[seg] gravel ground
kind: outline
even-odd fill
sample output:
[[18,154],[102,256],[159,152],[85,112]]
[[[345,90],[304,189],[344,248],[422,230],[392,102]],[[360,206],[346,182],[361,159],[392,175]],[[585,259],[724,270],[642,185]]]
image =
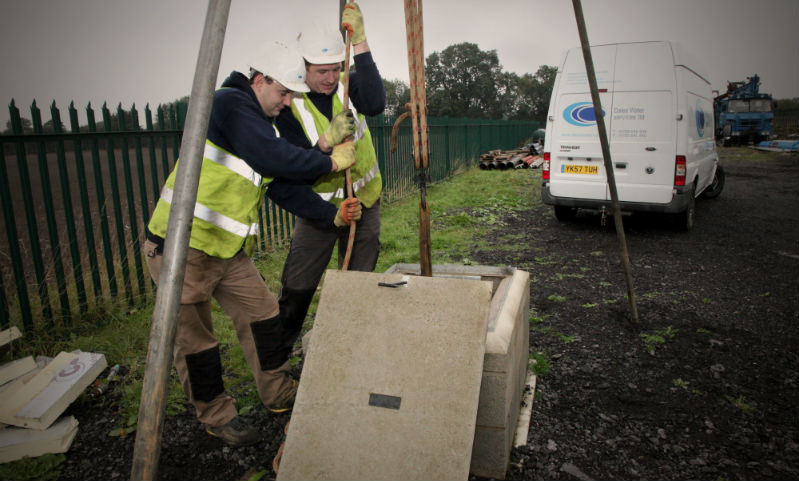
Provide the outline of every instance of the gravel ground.
[[[796,155],[758,152],[742,148],[721,150],[728,182],[720,198],[697,201],[695,227],[690,233],[678,232],[661,216],[631,216],[624,219],[640,322],[633,325],[612,218],[603,226],[597,216],[581,214],[570,223],[557,222],[550,207],[541,205],[537,180],[532,185],[530,208],[503,218],[505,238],[518,239],[518,246],[494,245],[471,253],[474,264],[515,266],[531,272],[531,352],[549,363],[549,371],[539,376],[527,444],[512,451],[507,480],[594,479],[683,479],[724,480],[799,479],[799,344],[797,324],[799,320],[799,198],[799,160]],[[261,473],[264,479],[275,478],[271,466],[290,415],[272,415],[259,408],[245,415],[263,430],[266,441],[248,448],[229,448],[204,433],[191,411],[166,418],[158,475],[163,480],[237,480]],[[113,393],[101,399],[86,398],[69,408],[80,422],[78,435],[62,466],[60,481],[129,479],[134,439],[107,436],[119,423]],[[526,170],[517,175],[539,176],[537,172]]]

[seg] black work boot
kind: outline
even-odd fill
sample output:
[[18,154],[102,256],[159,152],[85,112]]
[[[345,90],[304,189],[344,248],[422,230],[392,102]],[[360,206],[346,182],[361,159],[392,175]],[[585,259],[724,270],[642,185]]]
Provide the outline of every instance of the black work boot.
[[251,445],[261,441],[261,435],[255,428],[251,426],[241,417],[237,416],[227,423],[221,426],[215,426],[205,425],[207,433],[219,438],[227,444],[235,447]]

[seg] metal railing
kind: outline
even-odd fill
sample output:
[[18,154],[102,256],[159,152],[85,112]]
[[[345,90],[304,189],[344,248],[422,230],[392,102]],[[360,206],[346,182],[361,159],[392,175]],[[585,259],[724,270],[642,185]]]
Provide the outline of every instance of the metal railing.
[[[85,110],[85,124],[79,126],[77,110],[70,103],[68,132],[54,102],[50,107],[51,120],[45,123],[35,102],[30,106],[31,126],[27,126],[13,100],[9,106],[11,133],[0,135],[0,202],[3,212],[0,234],[0,330],[15,324],[29,332],[37,328],[69,327],[75,318],[101,307],[120,302],[133,306],[146,302],[155,293],[140,252],[146,224],[158,198],[161,187],[178,156],[186,107],[179,103],[157,108],[155,118],[149,107],[145,107],[143,129],[135,106],[126,111],[119,105],[114,114],[103,104],[100,123],[90,103]],[[431,155],[430,182],[439,182],[476,164],[481,153],[491,149],[516,147],[541,126],[541,122],[431,118],[429,129]],[[398,130],[397,152],[389,152],[393,120],[380,116],[368,119],[384,183],[383,202],[391,202],[416,192],[410,127],[407,123]],[[261,209],[258,248],[262,251],[290,241],[294,223],[294,217],[266,199]]]

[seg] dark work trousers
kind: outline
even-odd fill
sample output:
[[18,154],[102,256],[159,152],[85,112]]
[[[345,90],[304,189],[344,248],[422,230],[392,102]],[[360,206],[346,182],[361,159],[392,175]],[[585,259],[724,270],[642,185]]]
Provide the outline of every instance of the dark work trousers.
[[[288,256],[285,262],[282,277],[282,286],[279,297],[280,315],[285,330],[294,333],[294,340],[299,335],[311,301],[318,285],[331,259],[334,247],[338,241],[338,265],[341,269],[345,256],[349,234],[349,226],[339,228],[334,226],[326,227],[301,218],[297,218]],[[380,249],[380,202],[378,201],[370,208],[362,208],[362,218],[357,222],[354,241],[348,270],[372,272],[376,265]]]
[[[213,426],[224,425],[237,415],[234,398],[224,392],[219,344],[213,333],[211,302],[212,296],[231,318],[246,360],[252,372],[261,401],[267,406],[278,403],[289,394],[293,382],[289,374],[289,363],[281,361],[262,370],[254,332],[263,332],[263,326],[268,324],[278,326],[278,304],[251,259],[242,251],[230,259],[215,258],[193,248],[188,248],[173,354],[174,364],[184,391],[190,403],[195,407],[198,421]],[[157,284],[163,257],[154,241],[147,240],[142,247],[152,279]],[[278,330],[272,328],[273,338],[281,335]]]

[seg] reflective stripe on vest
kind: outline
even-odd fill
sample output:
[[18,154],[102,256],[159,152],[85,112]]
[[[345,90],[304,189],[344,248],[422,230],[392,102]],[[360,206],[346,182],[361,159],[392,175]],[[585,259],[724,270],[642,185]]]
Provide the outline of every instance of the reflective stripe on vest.
[[[250,225],[244,224],[211,209],[197,202],[193,213],[194,217],[204,220],[230,233],[243,238],[249,235],[257,235],[259,230],[258,224],[254,223]],[[161,189],[160,198],[171,205],[174,191],[165,186]]]
[[[371,207],[380,197],[382,189],[382,180],[376,155],[366,120],[363,115],[356,112],[356,157],[356,162],[350,169],[354,190],[363,204],[367,207]],[[301,99],[292,99],[292,111],[302,127],[309,141],[314,145],[318,142],[321,133],[326,129],[330,122],[313,104],[305,93]],[[338,206],[346,198],[345,179],[344,172],[335,172],[321,177],[314,183],[313,188],[325,201],[331,202]],[[343,85],[340,83],[333,101],[332,115],[334,116],[343,109]]]
[[211,142],[206,142],[203,155],[205,159],[210,160],[227,168],[248,180],[259,188],[263,177],[256,172],[243,160],[215,146]]
[[[196,200],[193,213],[194,217],[189,246],[212,256],[222,258],[231,258],[242,248],[250,256],[254,253],[258,229],[258,210],[265,188],[273,180],[257,173],[242,159],[206,140]],[[175,179],[178,168],[176,164],[166,181],[148,227],[153,234],[165,237],[170,209],[173,199]]]
[[[367,183],[380,174],[377,161],[373,166],[367,174],[356,181],[352,181],[353,191],[357,192],[363,188]],[[340,188],[333,192],[318,192],[318,195],[326,201],[330,202],[336,199],[342,200],[346,198],[346,188]]]

